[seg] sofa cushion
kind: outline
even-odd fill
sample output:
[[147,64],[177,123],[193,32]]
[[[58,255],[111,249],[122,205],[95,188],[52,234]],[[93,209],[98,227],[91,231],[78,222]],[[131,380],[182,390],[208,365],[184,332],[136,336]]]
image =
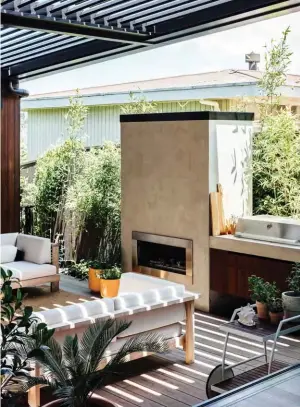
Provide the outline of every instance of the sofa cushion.
[[10,269],[13,273],[13,277],[17,278],[21,281],[42,277],[48,276],[56,274],[56,267],[50,264],[38,264],[25,261],[19,261],[6,263],[1,266],[6,270]]
[[24,251],[24,261],[30,262],[38,264],[51,263],[51,244],[50,239],[34,236],[29,235],[19,234],[17,238],[17,243],[16,245],[18,249]]
[[17,247],[13,245],[1,245],[0,248],[0,261],[2,264],[12,262],[15,260],[17,252]]
[[84,302],[59,308],[51,309],[44,311],[34,313],[40,320],[47,323],[50,327],[55,325],[56,326],[69,322],[76,322],[76,320],[89,319],[93,318],[94,319],[104,314],[113,314],[114,309],[114,305],[113,300],[106,298],[108,299],[104,299]]
[[7,233],[5,234],[1,234],[0,237],[0,245],[16,245],[16,241],[17,239],[18,233]]
[[118,338],[126,337],[132,335],[145,332],[151,330],[161,328],[185,320],[186,316],[185,311],[185,305],[182,303],[175,305],[154,309],[147,311],[134,314],[129,316],[121,319],[132,321],[132,323],[128,329],[120,334]]
[[137,273],[126,273],[122,275],[119,295],[114,298],[115,304],[115,310],[119,311],[123,309],[156,303],[169,301],[173,299],[184,297],[185,289],[184,285],[175,283],[165,280],[144,275]]

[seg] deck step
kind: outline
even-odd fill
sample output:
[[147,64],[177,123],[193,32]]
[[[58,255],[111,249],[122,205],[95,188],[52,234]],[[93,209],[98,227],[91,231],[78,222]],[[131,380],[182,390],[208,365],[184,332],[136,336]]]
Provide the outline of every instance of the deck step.
[[[212,386],[212,390],[218,393],[223,393],[244,385],[263,377],[268,374],[268,370],[269,364],[268,363],[261,365],[250,370],[237,375],[232,378],[223,381],[215,384]],[[273,361],[272,366],[271,373],[278,371],[287,367],[290,364],[279,361]]]

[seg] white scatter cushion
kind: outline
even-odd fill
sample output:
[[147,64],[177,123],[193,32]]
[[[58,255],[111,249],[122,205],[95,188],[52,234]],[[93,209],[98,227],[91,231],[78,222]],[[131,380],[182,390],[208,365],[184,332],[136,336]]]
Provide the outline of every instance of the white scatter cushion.
[[113,305],[113,301],[110,299],[100,299],[102,300],[89,301],[57,308],[34,313],[41,321],[45,322],[50,326],[68,323],[69,322],[76,322],[77,320],[88,319],[92,317],[96,318],[98,316],[109,313],[113,313],[114,310]]
[[114,307],[116,311],[123,310],[128,309],[126,308],[131,308],[144,305],[144,300],[142,294],[136,293],[126,293],[124,294],[119,294],[117,298],[116,296],[114,299]]
[[18,233],[7,233],[5,234],[0,234],[0,245],[16,245],[16,241],[17,239]]
[[113,299],[107,298],[103,298],[105,299],[101,299],[90,301],[80,303],[79,305],[81,308],[84,316],[89,317],[96,317],[105,314],[109,314],[114,312],[114,303]]
[[44,322],[49,326],[51,326],[61,324],[64,322],[64,315],[59,308],[54,308],[56,309],[51,309],[39,312],[34,312],[33,315],[38,318],[40,319],[40,321]]
[[128,272],[123,274],[121,279],[120,286],[120,292],[125,293],[125,292],[129,293],[140,293],[154,289],[160,289],[164,287],[174,286],[178,295],[183,295],[185,289],[184,285],[168,281],[163,279],[141,274],[141,273]]
[[6,270],[11,270],[13,274],[13,277],[17,278],[21,281],[42,277],[48,276],[56,274],[56,267],[50,264],[38,264],[25,261],[19,261],[6,263],[1,266]]
[[51,244],[50,239],[34,236],[29,235],[19,234],[17,238],[17,249],[24,251],[24,260],[30,262],[36,263],[38,264],[51,263]]
[[159,288],[137,293],[121,293],[116,297],[114,298],[115,304],[115,310],[119,311],[120,310],[144,305],[170,301],[179,298],[183,298],[184,292],[181,287],[181,285],[172,285],[170,286],[164,286]]
[[14,262],[17,252],[17,247],[13,245],[1,245],[0,248],[0,263],[5,263]]

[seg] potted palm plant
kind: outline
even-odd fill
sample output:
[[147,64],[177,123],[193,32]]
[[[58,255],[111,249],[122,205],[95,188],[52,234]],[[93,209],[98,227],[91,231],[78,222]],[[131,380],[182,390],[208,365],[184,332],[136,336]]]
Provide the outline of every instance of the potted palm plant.
[[293,316],[300,315],[300,261],[293,264],[291,273],[289,278],[287,279],[289,291],[283,292],[282,297],[284,313],[285,318],[291,317]]
[[283,308],[282,299],[279,297],[273,297],[268,299],[268,306],[270,321],[273,324],[278,325],[278,323],[282,320],[283,316]]
[[106,269],[106,264],[97,260],[93,260],[88,263],[89,267],[88,278],[88,283],[90,291],[99,293],[100,289],[100,280],[99,275],[100,277],[104,269]]
[[111,298],[117,296],[119,291],[120,281],[122,273],[120,268],[116,266],[113,267],[108,269],[103,270],[100,280],[100,293],[103,298]]
[[88,407],[94,406],[109,407],[115,405],[96,395],[95,391],[109,383],[112,379],[120,365],[127,361],[129,355],[135,352],[148,352],[161,353],[167,351],[168,347],[167,341],[157,335],[152,334],[137,336],[129,339],[106,364],[103,364],[106,351],[113,340],[130,326],[131,322],[109,319],[105,321],[98,321],[88,327],[80,341],[77,336],[66,336],[62,347],[54,338],[49,341],[48,348],[35,353],[35,361],[40,365],[44,376],[33,378],[31,383],[24,383],[24,390],[28,389],[32,384],[49,386],[55,399],[43,407]]
[[253,275],[248,278],[249,291],[251,292],[251,298],[256,302],[258,318],[263,319],[269,319],[268,308],[268,302],[269,298],[278,297],[279,292],[276,286],[276,282],[270,283],[265,281],[263,278]]

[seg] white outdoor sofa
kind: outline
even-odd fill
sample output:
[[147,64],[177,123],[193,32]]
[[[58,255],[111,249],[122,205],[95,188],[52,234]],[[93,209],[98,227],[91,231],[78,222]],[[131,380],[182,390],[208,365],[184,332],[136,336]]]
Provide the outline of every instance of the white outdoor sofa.
[[[129,338],[139,334],[156,333],[161,335],[167,340],[170,348],[182,346],[185,351],[185,360],[188,365],[194,362],[194,300],[198,298],[198,294],[187,292],[183,285],[157,278],[130,272],[122,275],[119,293],[115,298],[99,299],[34,313],[38,318],[47,324],[49,328],[55,328],[54,337],[62,344],[65,336],[77,334],[79,338],[89,325],[96,321],[111,318],[133,321],[130,327],[116,338],[109,347],[102,362],[104,366],[109,359]],[[39,405],[39,388],[35,387],[30,391],[29,398],[31,406]],[[148,355],[144,353],[131,355],[128,361]],[[36,373],[39,374],[38,367]]]
[[[12,271],[14,277],[19,279],[22,287],[37,286],[46,283],[51,283],[51,291],[55,291],[59,290],[59,256],[57,243],[51,243],[50,239],[17,233],[0,234],[0,265],[3,269]],[[22,260],[17,261],[17,252],[22,254]],[[17,287],[17,284],[13,284],[13,286]]]

